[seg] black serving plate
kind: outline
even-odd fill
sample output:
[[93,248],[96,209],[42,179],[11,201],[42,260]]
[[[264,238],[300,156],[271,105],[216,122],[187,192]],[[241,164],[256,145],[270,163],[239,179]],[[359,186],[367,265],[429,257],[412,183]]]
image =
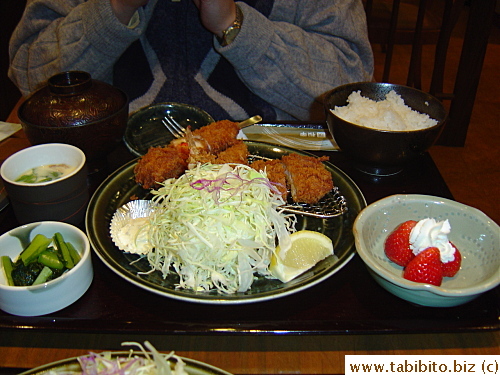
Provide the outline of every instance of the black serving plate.
[[[333,240],[335,256],[328,257],[303,274],[287,283],[258,276],[248,291],[231,294],[224,294],[215,290],[209,293],[177,288],[178,280],[176,274],[163,278],[160,272],[146,273],[151,269],[146,258],[139,259],[138,255],[125,253],[116,247],[110,237],[109,231],[111,219],[118,208],[130,201],[131,197],[142,199],[148,195],[149,191],[143,189],[135,183],[134,170],[137,163],[134,159],[116,171],[104,181],[94,194],[89,204],[86,220],[87,233],[92,246],[99,258],[113,271],[126,281],[159,295],[184,301],[208,304],[238,304],[260,302],[290,295],[309,288],[331,277],[343,268],[354,256],[354,241],[352,229],[356,216],[366,205],[365,199],[357,186],[346,174],[332,164],[325,162],[325,167],[332,175],[334,183],[346,200],[348,209],[343,215],[328,219],[319,219],[297,215],[296,230],[311,230],[323,233]],[[304,152],[284,147],[258,142],[245,141],[251,155],[274,159],[278,159],[291,152],[304,154]]]

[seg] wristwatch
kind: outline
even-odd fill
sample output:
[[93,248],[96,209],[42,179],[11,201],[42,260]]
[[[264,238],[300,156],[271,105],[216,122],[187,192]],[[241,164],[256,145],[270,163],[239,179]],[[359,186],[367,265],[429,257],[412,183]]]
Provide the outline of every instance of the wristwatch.
[[221,46],[226,46],[233,42],[240,30],[242,25],[243,19],[243,14],[241,10],[237,4],[236,7],[236,16],[235,20],[232,25],[231,25],[226,29],[222,32],[222,37],[217,37],[218,40]]

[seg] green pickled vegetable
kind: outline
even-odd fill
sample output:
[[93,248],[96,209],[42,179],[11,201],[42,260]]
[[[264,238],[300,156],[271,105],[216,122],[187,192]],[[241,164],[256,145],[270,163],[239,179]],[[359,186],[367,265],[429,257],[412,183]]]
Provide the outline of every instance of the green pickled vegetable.
[[45,266],[41,271],[35,280],[32,285],[36,285],[44,283],[49,280],[50,280],[53,273],[53,272],[50,267]]
[[81,257],[77,250],[74,247],[72,243],[68,242],[66,242],[68,249],[75,265],[80,261]]
[[28,246],[20,255],[20,259],[23,261],[24,265],[27,265],[38,258],[38,256],[51,244],[52,240],[41,234],[37,234],[32,241]]
[[59,270],[63,269],[65,267],[64,263],[60,260],[56,251],[47,249],[40,254],[38,258],[38,262],[48,267]]
[[19,286],[28,286],[32,285],[40,273],[44,266],[36,261],[30,263],[26,266],[22,261],[18,261],[14,264],[14,268],[12,272],[12,276],[14,283],[14,285]]
[[6,274],[7,281],[9,285],[18,286],[28,286],[40,284],[55,279],[79,262],[81,258],[78,252],[71,243],[65,242],[61,233],[55,233],[51,239],[41,234],[36,235],[32,241],[20,255],[14,263],[9,256],[2,256],[0,261]]
[[12,277],[13,266],[12,261],[9,256],[2,256],[1,258],[1,262],[5,275],[7,283],[10,286],[15,286],[14,281]]
[[69,269],[73,268],[75,264],[73,259],[61,233],[57,232],[58,233],[55,233],[53,237],[54,243],[57,249],[61,252],[65,266]]

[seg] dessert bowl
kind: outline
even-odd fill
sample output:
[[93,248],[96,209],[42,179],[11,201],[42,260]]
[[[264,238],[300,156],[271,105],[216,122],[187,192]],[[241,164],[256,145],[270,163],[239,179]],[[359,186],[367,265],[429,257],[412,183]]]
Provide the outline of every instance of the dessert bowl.
[[37,234],[42,234],[50,238],[57,232],[61,233],[65,241],[71,243],[79,253],[81,257],[80,261],[71,269],[53,280],[34,286],[9,286],[4,271],[0,266],[0,309],[11,314],[21,316],[38,316],[48,314],[63,309],[78,300],[88,289],[93,279],[93,269],[91,259],[90,245],[86,234],[78,228],[70,224],[50,221],[44,221],[24,225],[11,230],[0,236],[0,256],[9,256],[14,262],[22,251]]
[[[371,275],[383,288],[400,298],[419,305],[437,307],[448,307],[464,304],[476,298],[485,292],[494,288],[500,284],[500,228],[495,222],[479,210],[452,200],[426,195],[392,195],[371,204],[362,210],[355,220],[353,227],[356,249]],[[451,225],[451,232],[447,237],[460,251],[462,255],[461,268],[453,278],[444,277],[441,286],[413,282],[403,278],[403,268],[390,261],[384,253],[384,242],[388,235],[400,224],[408,220],[420,220],[427,218],[434,218],[439,221],[448,219]]]
[[[340,86],[325,94],[324,103],[328,128],[340,149],[348,155],[354,162],[356,167],[363,172],[373,175],[392,175],[398,173],[411,161],[426,151],[435,143],[441,132],[447,119],[447,113],[442,103],[437,99],[429,94],[414,88],[395,84],[370,82],[360,82]],[[438,122],[434,126],[417,130],[383,130],[360,125],[344,120],[332,111],[337,107],[342,107],[348,105],[348,98],[350,94],[358,91],[364,97],[378,102],[385,99],[389,92],[393,91],[402,98],[407,106],[420,113],[426,114]]]

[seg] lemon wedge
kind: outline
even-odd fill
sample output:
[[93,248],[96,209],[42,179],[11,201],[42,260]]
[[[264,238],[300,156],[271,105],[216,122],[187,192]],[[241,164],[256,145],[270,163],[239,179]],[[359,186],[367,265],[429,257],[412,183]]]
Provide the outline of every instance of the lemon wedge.
[[269,270],[273,276],[283,282],[287,282],[308,270],[320,261],[333,254],[333,244],[331,239],[322,233],[307,230],[303,230],[290,234],[291,246],[283,251],[278,245],[271,259]]

